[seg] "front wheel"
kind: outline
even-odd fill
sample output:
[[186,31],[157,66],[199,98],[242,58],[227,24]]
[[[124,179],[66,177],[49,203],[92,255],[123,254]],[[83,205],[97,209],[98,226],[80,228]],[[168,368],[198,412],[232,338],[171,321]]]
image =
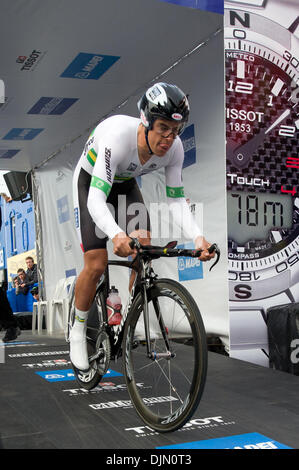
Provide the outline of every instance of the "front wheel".
[[207,347],[205,330],[198,307],[189,292],[180,284],[171,280],[157,280],[153,287],[147,291],[150,332],[151,358],[147,354],[143,315],[144,307],[140,293],[136,298],[129,314],[124,335],[124,370],[129,394],[138,414],[147,425],[158,432],[168,432],[177,430],[185,424],[195,411],[200,401],[205,384],[207,369]]

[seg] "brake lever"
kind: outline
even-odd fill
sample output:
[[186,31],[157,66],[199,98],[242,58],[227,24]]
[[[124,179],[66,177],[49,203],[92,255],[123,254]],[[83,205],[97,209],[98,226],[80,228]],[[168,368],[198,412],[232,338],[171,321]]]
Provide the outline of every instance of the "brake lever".
[[209,253],[211,253],[215,251],[216,255],[216,259],[215,261],[210,268],[209,271],[211,271],[213,267],[217,264],[220,258],[220,250],[217,244],[215,243],[208,248]]
[[141,247],[139,240],[136,238],[132,238],[131,236],[131,242],[129,242],[129,245],[131,249],[137,248],[137,252]]

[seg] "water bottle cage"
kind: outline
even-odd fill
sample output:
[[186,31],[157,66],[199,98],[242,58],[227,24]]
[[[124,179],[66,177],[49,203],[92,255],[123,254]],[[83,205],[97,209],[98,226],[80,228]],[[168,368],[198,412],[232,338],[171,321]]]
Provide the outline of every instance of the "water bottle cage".
[[112,314],[111,312],[110,316],[115,314],[117,313],[121,313],[122,306],[121,308],[121,306],[118,308],[114,308],[113,306],[109,305],[107,305],[107,309],[111,309],[112,310]]

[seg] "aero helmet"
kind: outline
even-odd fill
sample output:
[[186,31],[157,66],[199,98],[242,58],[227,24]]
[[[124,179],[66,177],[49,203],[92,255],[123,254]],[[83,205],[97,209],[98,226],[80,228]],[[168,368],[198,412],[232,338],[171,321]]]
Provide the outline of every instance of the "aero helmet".
[[188,120],[189,112],[189,105],[187,97],[182,91],[182,90],[175,85],[160,82],[150,87],[138,102],[138,106],[142,123],[148,131],[152,129],[155,119],[162,118],[182,124],[179,134],[180,132],[181,134]]

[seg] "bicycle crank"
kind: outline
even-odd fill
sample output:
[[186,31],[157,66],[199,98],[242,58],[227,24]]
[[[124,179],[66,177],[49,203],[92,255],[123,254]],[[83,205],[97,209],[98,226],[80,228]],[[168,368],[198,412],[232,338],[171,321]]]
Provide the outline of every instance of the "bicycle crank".
[[111,349],[109,337],[105,331],[101,331],[98,335],[96,340],[96,344],[95,353],[89,358],[89,362],[96,361],[97,365],[98,372],[103,376],[107,371],[109,366],[111,354]]

